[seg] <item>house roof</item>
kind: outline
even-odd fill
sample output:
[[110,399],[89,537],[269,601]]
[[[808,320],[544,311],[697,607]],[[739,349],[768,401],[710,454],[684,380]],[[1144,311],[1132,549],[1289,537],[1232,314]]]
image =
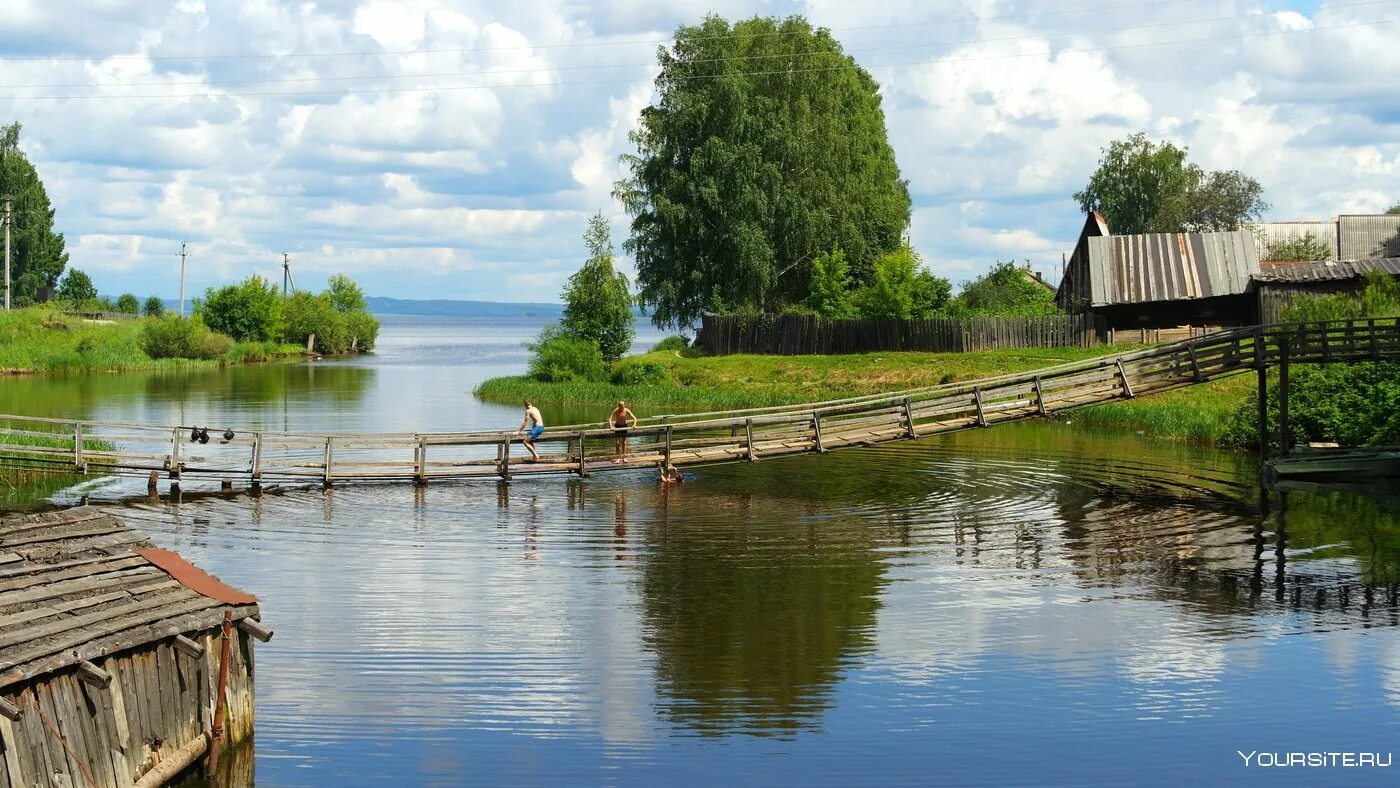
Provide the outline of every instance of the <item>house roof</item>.
[[0,687],[62,669],[68,666],[180,634],[219,626],[226,609],[233,608],[235,619],[259,614],[255,598],[226,586],[166,551],[152,549],[146,535],[127,526],[101,508],[81,507],[61,511],[0,518]]
[[1267,266],[1252,276],[1258,282],[1299,283],[1322,281],[1347,280],[1361,276],[1370,271],[1378,270],[1400,277],[1400,256],[1389,258],[1368,258],[1356,260],[1282,264]]
[[1205,233],[1172,233],[1087,237],[1092,306],[1197,299],[1245,293],[1252,276],[1260,270],[1254,238],[1248,231]]

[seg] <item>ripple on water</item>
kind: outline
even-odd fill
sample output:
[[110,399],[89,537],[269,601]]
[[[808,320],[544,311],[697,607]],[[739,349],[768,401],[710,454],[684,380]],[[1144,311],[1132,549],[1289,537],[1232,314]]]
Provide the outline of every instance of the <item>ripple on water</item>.
[[[838,454],[704,469],[679,488],[661,488],[645,475],[402,488],[369,486],[128,502],[125,510],[158,540],[259,596],[279,635],[258,653],[258,775],[270,783],[383,780],[596,781],[626,773],[655,779],[826,782],[878,774],[915,781],[936,772],[958,782],[1067,782],[1085,772],[1123,780],[1114,753],[1163,762],[1235,737],[1242,726],[1265,738],[1311,728],[1313,718],[1394,736],[1400,650],[1393,635],[1400,518],[1393,503],[1347,496],[1295,496],[1263,513],[1248,469],[1228,455],[1126,441],[1086,445],[1049,431],[989,431]],[[1260,694],[1301,670],[1322,679],[1328,690]],[[1044,764],[1087,741],[1100,743],[1072,773]]]

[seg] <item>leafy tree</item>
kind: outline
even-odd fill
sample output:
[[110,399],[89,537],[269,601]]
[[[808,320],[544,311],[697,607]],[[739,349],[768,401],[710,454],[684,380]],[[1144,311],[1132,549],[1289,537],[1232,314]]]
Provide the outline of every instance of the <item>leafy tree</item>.
[[927,318],[945,315],[950,302],[952,287],[947,279],[939,277],[921,268],[915,275],[912,297],[912,316],[916,318]]
[[991,270],[976,279],[964,282],[952,308],[958,315],[973,316],[1038,316],[1054,314],[1058,311],[1054,301],[1054,294],[1043,286],[1030,280],[1026,269],[1019,267],[1013,260],[995,264]]
[[116,300],[116,311],[127,314],[137,314],[140,309],[140,304],[136,296],[130,293],[124,293]]
[[1397,203],[1386,210],[1386,215],[1400,215],[1400,203]]
[[806,304],[818,316],[839,319],[848,319],[858,316],[852,295],[849,268],[843,252],[837,249],[817,255],[813,260],[809,294]]
[[11,254],[12,294],[14,298],[34,299],[39,288],[54,286],[68,263],[63,234],[53,232],[54,210],[36,170],[19,148],[21,124],[13,123],[0,128],[0,196],[8,196],[12,201]]
[[152,295],[147,298],[144,303],[142,309],[142,314],[149,317],[158,317],[164,315],[165,309],[163,300],[157,296]]
[[1322,261],[1330,259],[1333,251],[1331,245],[1320,240],[1313,233],[1306,233],[1303,237],[1287,241],[1280,241],[1268,245],[1265,254],[1265,259],[1272,261],[1282,261],[1299,262]]
[[561,328],[564,333],[595,344],[606,362],[616,361],[630,349],[635,333],[632,301],[627,276],[614,270],[614,252],[607,220],[599,213],[590,218],[584,236],[590,257],[569,280],[562,294],[565,305]]
[[917,252],[908,243],[876,260],[871,282],[855,294],[854,299],[861,317],[909,319],[935,317],[946,304],[951,287],[947,281],[921,269],[921,260]]
[[367,302],[362,289],[352,279],[342,274],[336,274],[329,277],[327,292],[333,306],[338,311],[343,313],[362,312],[367,309]]
[[86,273],[78,269],[69,269],[58,284],[55,293],[56,299],[76,305],[97,300],[98,294],[96,288],[91,279]]
[[278,338],[280,328],[282,299],[275,284],[255,275],[238,284],[208,289],[202,301],[196,303],[195,313],[212,329],[230,336],[237,340],[269,341]]
[[1263,187],[1256,180],[1236,170],[1206,172],[1187,160],[1188,149],[1176,147],[1172,142],[1153,143],[1141,131],[1131,137],[1111,142],[1085,188],[1073,196],[1084,211],[1096,211],[1104,215],[1115,234],[1166,232],[1235,230],[1250,220],[1259,218],[1269,206],[1262,198]]
[[910,215],[910,198],[888,142],[878,83],[846,54],[829,32],[795,16],[783,20],[758,17],[733,24],[711,14],[697,26],[680,26],[670,49],[659,50],[658,102],[642,111],[638,128],[628,136],[636,152],[622,157],[629,174],[613,190],[633,220],[625,248],[636,260],[641,302],[652,308],[655,325],[685,327],[706,310],[777,309],[807,299],[813,259],[821,250],[842,249],[856,281],[869,282],[876,257],[898,248]]

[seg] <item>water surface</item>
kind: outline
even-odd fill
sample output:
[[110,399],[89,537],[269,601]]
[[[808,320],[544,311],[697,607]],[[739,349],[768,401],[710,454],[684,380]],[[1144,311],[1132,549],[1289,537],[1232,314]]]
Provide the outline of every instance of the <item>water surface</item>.
[[[157,541],[259,597],[276,639],[257,648],[257,779],[271,785],[508,783],[709,784],[1178,784],[1183,781],[1381,782],[1384,770],[1245,769],[1236,751],[1390,751],[1400,728],[1400,640],[1396,638],[1400,503],[1379,493],[1294,492],[1261,500],[1248,456],[1162,443],[1147,436],[1094,434],[1062,422],[1017,425],[842,453],[703,469],[678,488],[660,488],[647,474],[455,484],[272,490],[260,496],[128,497],[129,489],[97,482],[57,494],[113,500]],[[513,425],[517,408],[476,403],[467,393],[479,378],[522,368],[517,342],[537,327],[387,321],[380,354],[344,363],[239,369],[158,380],[140,377],[5,381],[6,409],[43,395],[63,416],[188,421],[229,413],[249,423],[295,429],[421,429]]]

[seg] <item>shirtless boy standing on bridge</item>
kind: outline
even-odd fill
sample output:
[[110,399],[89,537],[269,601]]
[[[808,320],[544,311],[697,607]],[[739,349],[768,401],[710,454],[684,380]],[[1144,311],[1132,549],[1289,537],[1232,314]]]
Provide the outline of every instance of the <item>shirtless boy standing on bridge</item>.
[[534,440],[538,438],[545,429],[541,412],[528,400],[523,403],[525,407],[524,418],[516,434],[523,434],[522,443],[530,453],[534,461],[539,461],[539,455],[534,446]]
[[615,456],[614,463],[621,463],[625,461],[628,435],[628,429],[636,426],[637,420],[632,411],[625,405],[625,401],[619,399],[615,408],[610,414],[608,420],[609,427],[614,431],[614,446]]

